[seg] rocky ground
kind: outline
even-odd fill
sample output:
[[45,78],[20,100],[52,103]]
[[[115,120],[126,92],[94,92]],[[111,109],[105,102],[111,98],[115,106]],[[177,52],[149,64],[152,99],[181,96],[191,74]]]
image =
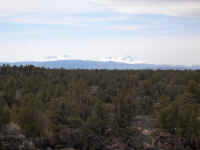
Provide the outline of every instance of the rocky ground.
[[[12,123],[7,126],[0,134],[0,150],[191,150],[191,148],[187,146],[187,143],[185,143],[184,139],[179,139],[169,134],[156,131],[157,130],[153,129],[147,117],[137,116],[135,122],[137,123],[132,128],[128,129],[128,132],[125,137],[124,135],[116,137],[110,135],[108,130],[108,135],[103,137],[99,136],[88,136],[84,135],[78,130],[71,129],[66,127],[59,131],[55,134],[48,137],[33,138],[29,138],[25,136],[21,133],[20,128],[16,124]],[[146,125],[149,124],[149,126]]]

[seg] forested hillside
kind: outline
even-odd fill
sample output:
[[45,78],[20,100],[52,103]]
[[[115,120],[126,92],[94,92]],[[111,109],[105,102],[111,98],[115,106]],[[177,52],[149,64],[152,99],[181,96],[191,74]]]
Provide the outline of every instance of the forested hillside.
[[[119,149],[121,150],[164,149],[168,150],[179,149],[200,149],[200,71],[175,71],[169,70],[163,71],[159,70],[155,71],[149,70],[126,70],[122,71],[116,70],[75,70],[53,69],[37,68],[33,66],[23,66],[19,67],[1,66],[0,72],[0,149],[7,149],[3,140],[5,135],[10,134],[20,134],[31,140],[34,145],[35,149],[54,149],[71,148],[83,150]],[[39,138],[40,144],[36,142]],[[22,149],[15,147],[15,149]]]

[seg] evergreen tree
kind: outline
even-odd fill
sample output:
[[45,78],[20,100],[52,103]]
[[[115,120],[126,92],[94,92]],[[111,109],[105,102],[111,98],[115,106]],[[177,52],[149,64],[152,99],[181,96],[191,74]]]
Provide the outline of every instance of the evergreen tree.
[[2,128],[3,127],[10,122],[10,110],[6,102],[3,98],[4,97],[0,96],[0,131]]

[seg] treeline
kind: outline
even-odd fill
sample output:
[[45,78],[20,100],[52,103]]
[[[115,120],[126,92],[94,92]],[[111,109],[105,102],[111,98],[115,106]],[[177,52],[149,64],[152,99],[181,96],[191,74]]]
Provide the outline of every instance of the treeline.
[[25,135],[31,137],[48,136],[53,134],[59,130],[65,127],[73,129],[78,129],[87,136],[89,135],[106,136],[108,133],[114,136],[125,136],[129,133],[129,129],[134,123],[133,118],[138,115],[148,115],[156,119],[155,128],[186,139],[190,142],[197,144],[200,140],[200,71],[175,71],[169,70],[165,71],[159,70],[155,71],[149,70],[126,70],[122,71],[116,70],[111,71],[105,70],[75,70],[53,69],[37,68],[33,66],[10,67],[5,65],[0,67],[0,128],[3,129],[8,123],[13,122],[19,125]]

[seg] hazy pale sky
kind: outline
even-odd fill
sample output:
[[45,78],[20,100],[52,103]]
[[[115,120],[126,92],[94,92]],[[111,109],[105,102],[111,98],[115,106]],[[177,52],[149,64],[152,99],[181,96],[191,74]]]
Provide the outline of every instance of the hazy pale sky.
[[0,61],[8,61],[31,60],[44,57],[58,55],[70,55],[80,57],[132,56],[139,61],[158,64],[173,64],[196,65],[200,65],[200,0],[5,0],[0,0],[1,3],[0,8]]

